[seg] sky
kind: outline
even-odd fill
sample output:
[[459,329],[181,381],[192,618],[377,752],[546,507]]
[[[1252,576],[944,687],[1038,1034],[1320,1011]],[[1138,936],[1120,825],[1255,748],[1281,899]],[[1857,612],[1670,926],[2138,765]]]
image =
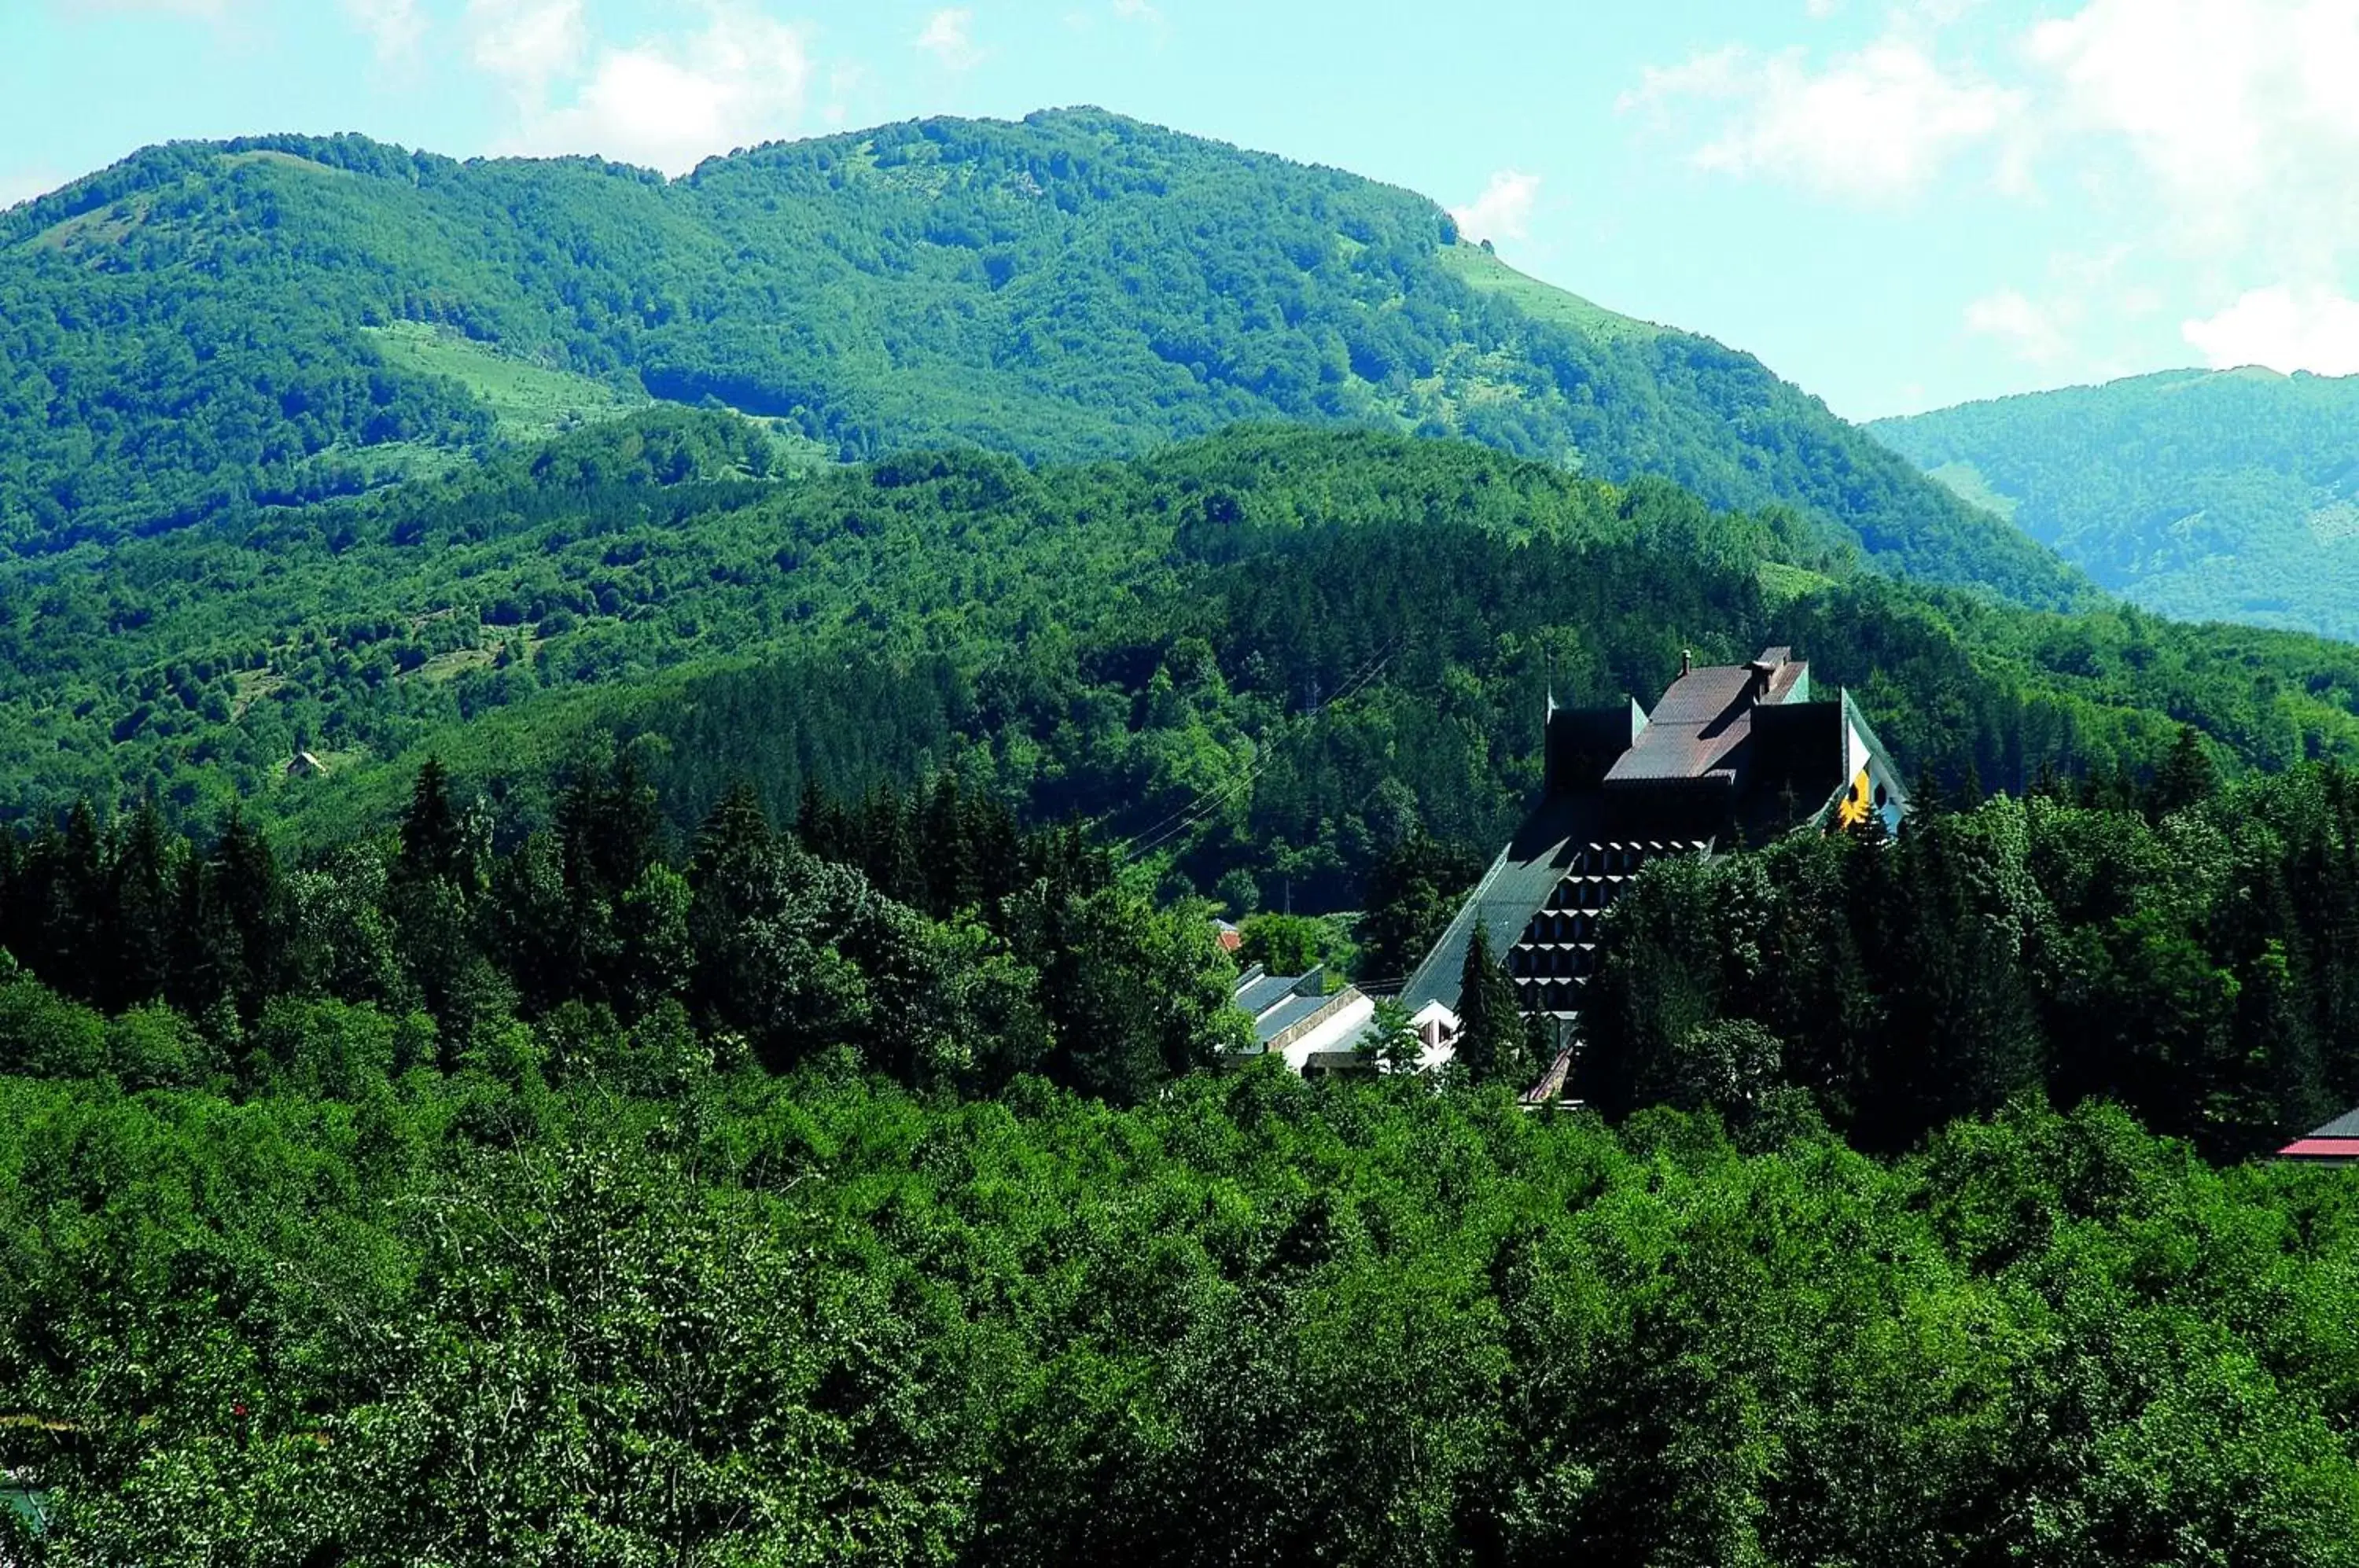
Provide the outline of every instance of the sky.
[[1079,103],[1390,181],[1434,197],[1517,267],[1623,312],[1704,332],[1753,354],[1854,419],[2190,365],[2359,374],[2359,0],[1461,0],[1451,5],[1378,0],[0,0],[0,207],[41,192],[158,140],[345,129],[456,156],[593,152],[679,173],[730,148],[931,114],[1010,116]]

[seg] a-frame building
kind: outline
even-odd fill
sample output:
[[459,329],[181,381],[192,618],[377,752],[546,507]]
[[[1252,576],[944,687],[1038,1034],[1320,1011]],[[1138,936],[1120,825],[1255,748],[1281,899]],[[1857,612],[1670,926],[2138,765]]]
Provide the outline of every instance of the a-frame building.
[[1582,998],[1594,965],[1599,919],[1647,861],[1664,855],[1710,853],[1798,831],[1840,832],[1877,818],[1896,831],[1908,809],[1907,792],[1888,755],[1846,693],[1814,699],[1808,665],[1772,647],[1745,665],[1683,669],[1650,713],[1633,701],[1614,707],[1547,712],[1544,796],[1406,985],[1401,998],[1413,1015],[1453,1027],[1467,951],[1478,920],[1503,958],[1526,1015],[1549,1019],[1560,1047],[1549,1077],[1529,1097],[1550,1100],[1560,1094],[1577,1038]]

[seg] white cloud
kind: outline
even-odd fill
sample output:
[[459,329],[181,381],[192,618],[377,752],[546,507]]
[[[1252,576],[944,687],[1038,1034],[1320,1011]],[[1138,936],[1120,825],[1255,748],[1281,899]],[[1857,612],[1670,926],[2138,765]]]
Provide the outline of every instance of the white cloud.
[[1965,310],[1965,323],[1970,331],[2005,342],[2019,360],[2037,365],[2051,365],[2065,356],[2071,345],[2062,316],[2068,312],[2036,303],[2017,289],[2005,289],[1971,302]]
[[[647,40],[629,48],[602,47],[591,57],[581,23],[579,0],[475,0],[493,25],[476,33],[477,63],[511,82],[525,110],[521,127],[503,150],[537,154],[592,153],[682,174],[707,157],[784,135],[798,125],[812,68],[800,33],[762,12],[717,0],[703,5],[704,27],[692,33]],[[560,97],[550,90],[560,80],[570,82],[571,92]]]
[[2181,334],[2215,369],[2260,365],[2287,374],[2303,369],[2325,376],[2359,375],[2359,301],[2322,289],[2299,289],[2280,286],[2250,290],[2212,317],[2184,321]]
[[1089,0],[1088,4],[1071,6],[1063,13],[1062,19],[1066,27],[1079,33],[1095,34],[1104,20],[1147,31],[1158,49],[1166,43],[1170,27],[1162,10],[1150,0]]
[[1451,209],[1462,234],[1469,240],[1518,240],[1527,236],[1528,223],[1542,182],[1540,176],[1510,170],[1494,172],[1482,194],[1466,206]]
[[913,42],[915,48],[932,56],[941,67],[955,71],[970,69],[984,57],[972,38],[973,11],[962,6],[935,11]]
[[2127,136],[2160,174],[2192,190],[2216,190],[2223,180],[2242,181],[2259,157],[2257,118],[2250,96],[2267,44],[2237,12],[2250,7],[2208,0],[2096,0],[2075,16],[2040,22],[2026,44],[2029,57],[2057,78],[2067,111],[2080,126]]
[[2359,141],[2359,7],[2349,0],[2089,0],[2076,13],[2035,26],[2026,42],[2026,57],[2044,77],[2060,134],[2125,147],[2170,204],[2177,244],[2217,256],[2264,240],[2293,271],[2321,274],[2336,252],[2359,240],[2359,191],[2349,178]]
[[1700,101],[1722,107],[1718,128],[1690,156],[1697,167],[1732,174],[1769,173],[1833,194],[1869,199],[1889,199],[1916,191],[1967,148],[2004,139],[2019,119],[2026,101],[2023,93],[1944,68],[1900,24],[1883,37],[1816,70],[1799,49],[1765,57],[1737,46],[1694,57],[1679,67],[1647,69],[1639,88],[1623,98],[1620,107],[1664,109],[1674,103]]
[[865,89],[869,73],[864,67],[856,62],[840,62],[830,70],[825,101],[821,112],[821,119],[831,128],[840,128],[849,122],[852,100]]
[[581,0],[470,0],[466,17],[472,60],[476,66],[507,82],[519,97],[536,107],[543,101],[552,82],[574,70],[589,45]]
[[378,58],[388,60],[407,59],[414,54],[427,29],[427,18],[420,11],[417,0],[342,0],[343,11],[355,26],[367,35]]

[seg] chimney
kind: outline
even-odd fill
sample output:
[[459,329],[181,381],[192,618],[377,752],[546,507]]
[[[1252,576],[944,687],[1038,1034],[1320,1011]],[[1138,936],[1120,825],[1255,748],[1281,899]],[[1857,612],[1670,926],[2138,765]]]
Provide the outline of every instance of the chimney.
[[1680,674],[1683,678],[1692,672],[1692,654],[1690,649],[1682,648]]

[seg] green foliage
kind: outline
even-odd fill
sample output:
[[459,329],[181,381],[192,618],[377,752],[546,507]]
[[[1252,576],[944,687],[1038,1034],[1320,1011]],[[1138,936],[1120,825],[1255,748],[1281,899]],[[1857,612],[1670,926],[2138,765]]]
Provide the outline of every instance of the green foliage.
[[[1717,516],[1668,485],[1604,485],[1464,445],[1351,433],[1246,428],[1127,463],[1030,470],[982,455],[924,454],[795,479],[777,477],[770,438],[736,419],[668,409],[567,437],[474,471],[286,515],[0,567],[0,812],[43,822],[80,797],[210,830],[233,801],[310,844],[342,842],[392,817],[427,757],[540,826],[558,810],[544,784],[603,731],[623,736],[677,835],[744,779],[777,820],[795,812],[807,781],[839,798],[945,774],[1040,822],[1088,816],[1204,890],[1235,871],[1301,913],[1371,908],[1370,974],[1404,974],[1467,872],[1506,835],[1538,780],[1538,716],[1550,690],[1568,702],[1652,696],[1675,670],[1680,648],[1737,659],[1773,641],[1805,648],[1822,684],[1847,684],[1910,769],[2023,789],[2041,773],[2142,774],[2192,721],[2225,766],[2272,768],[2359,744],[2359,655],[2287,635],[2174,626],[2130,610],[2023,613],[1854,571],[1790,512]],[[1440,844],[1442,862],[1395,865],[1389,893],[1367,878],[1419,833]],[[1768,598],[1762,568],[1791,561],[1809,585]],[[288,769],[300,749],[326,770]]]
[[[154,822],[103,838],[80,811],[72,832],[0,856],[0,1071],[60,1077],[112,1073],[129,1086],[223,1086],[364,1102],[415,1066],[467,1064],[511,1084],[578,1075],[648,1093],[690,1059],[749,1060],[778,1072],[836,1052],[918,1088],[994,1092],[1027,1072],[1123,1103],[1140,1101],[1246,1040],[1230,995],[1235,971],[1195,901],[1165,906],[1079,831],[1026,835],[1003,811],[963,799],[947,776],[908,804],[884,789],[851,810],[815,797],[792,839],[777,837],[751,789],[733,790],[705,821],[683,866],[671,863],[651,792],[625,751],[580,759],[557,790],[553,826],[527,833],[480,804],[460,805],[439,762],[421,768],[399,826],[292,871],[234,814],[210,848],[145,837]],[[140,920],[135,874],[149,858],[178,866],[181,924]],[[57,911],[80,935],[72,946],[50,940]],[[552,1039],[535,1043],[517,1018],[539,1022]],[[85,1001],[123,1008],[111,1022]]]
[[1751,855],[1668,862],[1636,880],[1604,923],[1599,977],[1584,1018],[1583,1094],[1612,1115],[1655,1104],[1714,1108],[1737,1125],[1780,1083],[1810,1093],[1834,1126],[1866,1148],[1903,1149],[1957,1116],[1991,1114],[2023,1094],[2046,1093],[2067,1104],[2104,1096],[2218,1158],[2267,1152],[2359,1100],[2359,1034],[2350,931],[2359,918],[2359,852],[2350,775],[2332,766],[2215,791],[2187,787],[2200,752],[2185,747],[2136,800],[2104,807],[2039,796],[1913,820],[1898,842],[1801,837]]
[[1486,922],[1475,920],[1462,967],[1458,1011],[1461,1027],[1453,1062],[1477,1084],[1504,1083],[1514,1089],[1527,1085],[1540,1070],[1527,1044],[1525,1021],[1520,1013],[1516,990],[1501,961],[1493,952]]
[[[1806,1132],[1740,1156],[1710,1119],[1661,1113],[1617,1138],[1592,1117],[1522,1116],[1498,1096],[1389,1083],[1309,1085],[1264,1065],[1121,1111],[1027,1083],[1006,1105],[925,1100],[821,1063],[782,1081],[691,1065],[660,1095],[418,1070],[354,1105],[280,1088],[245,1098],[0,1076],[0,1460],[46,1489],[48,1533],[7,1549],[29,1563],[1561,1563],[2350,1562],[2359,1506],[2350,1268],[2359,1217],[2341,1171],[2210,1169],[2110,1109],[2022,1109],[1948,1128],[1919,1158],[1884,1166]],[[602,1027],[549,1019],[538,1029],[545,1061]]]
[[677,181],[589,159],[457,161],[351,138],[269,137],[156,147],[13,212],[0,227],[0,542],[39,552],[212,519],[248,528],[262,509],[342,494],[631,405],[647,396],[764,417],[801,453],[860,461],[914,447],[969,443],[1037,461],[1122,456],[1256,418],[1459,436],[1605,479],[1666,474],[1725,507],[1791,504],[1889,566],[2044,604],[2071,601],[2084,585],[2052,558],[1953,497],[1749,357],[1699,336],[1633,324],[1513,276],[1464,245],[1438,205],[1408,192],[1082,109],[1004,123],[932,120],[738,152]]
[[1343,922],[1332,917],[1294,916],[1267,913],[1249,917],[1241,927],[1240,960],[1263,964],[1274,975],[1298,975],[1322,965],[1342,974],[1353,969],[1355,950]]
[[2185,619],[2219,619],[2354,637],[2359,630],[2359,381],[2245,369],[2220,373],[2170,372],[2085,387],[2027,395],[1873,424],[1873,433],[1968,499],[1999,512],[2111,589],[2146,607]]
[[1423,1043],[1408,1008],[1395,996],[1380,996],[1374,999],[1372,1022],[1355,1046],[1362,1057],[1385,1073],[1404,1074],[1419,1071],[1423,1053]]

